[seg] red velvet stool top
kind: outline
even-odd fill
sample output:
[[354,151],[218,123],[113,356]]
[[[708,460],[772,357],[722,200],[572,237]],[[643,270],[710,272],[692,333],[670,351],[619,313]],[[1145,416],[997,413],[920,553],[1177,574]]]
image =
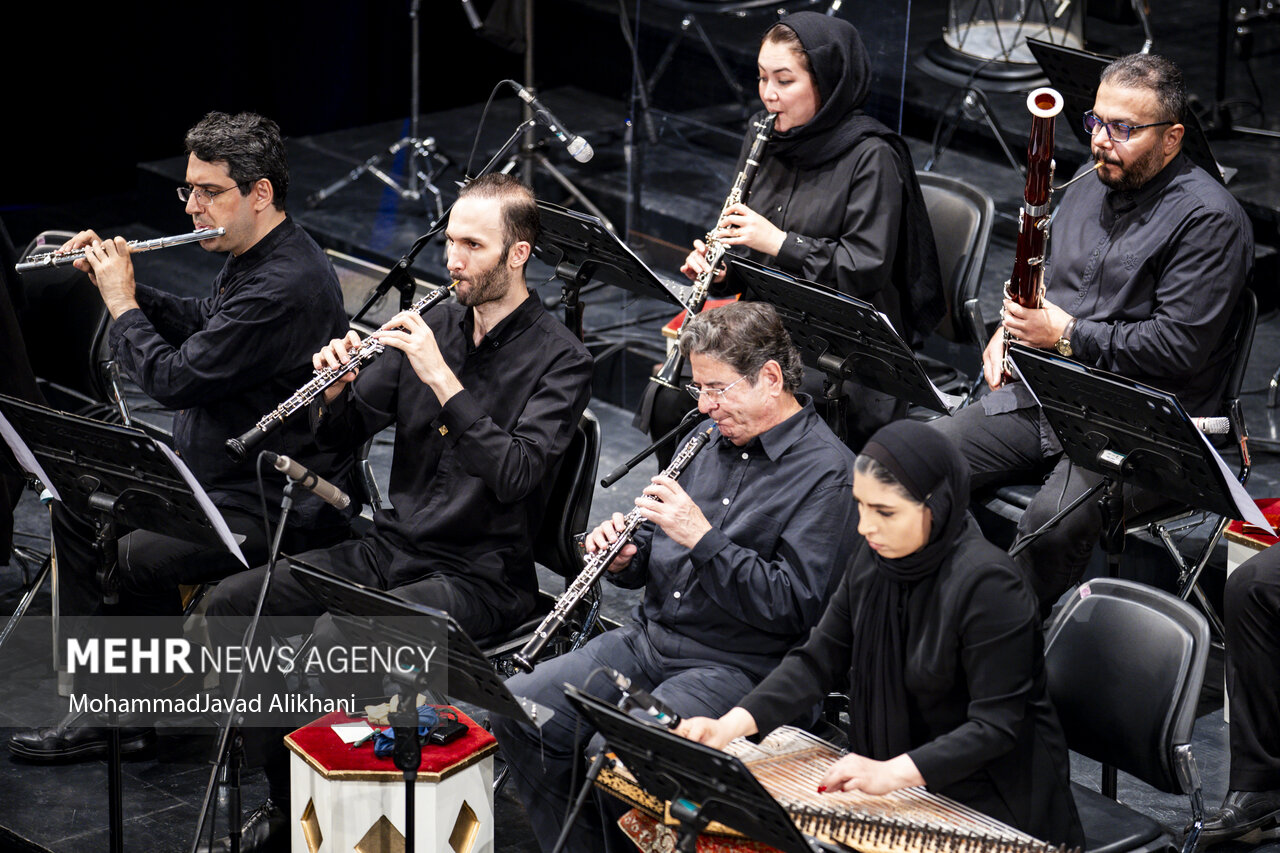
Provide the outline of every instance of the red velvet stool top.
[[[1226,539],[1258,550],[1262,550],[1280,541],[1280,538],[1265,532],[1252,525],[1240,520],[1234,520],[1229,523],[1226,533]],[[1268,522],[1276,529],[1280,531],[1280,499],[1269,498],[1254,500]]]
[[[404,774],[396,768],[391,757],[379,758],[374,756],[372,740],[354,748],[345,743],[330,726],[357,721],[339,710],[329,714],[285,736],[285,745],[325,779],[356,781],[402,782]],[[497,750],[496,740],[489,732],[452,706],[439,706],[441,710],[455,713],[459,722],[469,726],[466,734],[446,745],[423,744],[417,781],[435,783],[483,759]]]

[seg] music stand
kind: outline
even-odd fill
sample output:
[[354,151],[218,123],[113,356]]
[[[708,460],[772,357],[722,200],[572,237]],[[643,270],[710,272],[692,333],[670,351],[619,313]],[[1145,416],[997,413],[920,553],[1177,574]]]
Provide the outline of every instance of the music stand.
[[565,697],[588,718],[644,789],[659,800],[669,801],[672,816],[679,820],[677,851],[695,850],[697,837],[711,821],[717,821],[784,853],[813,853],[814,849],[781,806],[737,757],[676,735],[665,728],[638,719],[570,685],[565,685]]
[[562,302],[565,307],[565,322],[582,340],[583,336],[582,322],[583,308],[579,299],[581,289],[592,280],[621,288],[637,295],[661,300],[687,310],[685,298],[678,290],[667,285],[612,231],[599,218],[539,201],[540,230],[534,252],[538,258],[554,268],[556,277],[564,283]]
[[[294,557],[289,557],[292,575],[329,610],[334,620],[352,636],[378,644],[391,642],[422,646],[426,637],[435,638],[438,645],[444,646],[443,665],[446,671],[447,687],[439,692],[490,711],[541,727],[552,717],[552,710],[520,697],[514,696],[483,653],[452,616],[445,611],[397,598],[389,593],[352,582]],[[425,630],[408,630],[411,625],[424,626]],[[425,678],[418,685],[430,689]]]
[[[1029,38],[1027,43],[1053,88],[1060,92],[1064,99],[1064,113],[1075,136],[1087,148],[1091,147],[1091,138],[1084,128],[1080,117],[1093,106],[1102,70],[1115,58],[1104,55]],[[1238,170],[1221,166],[1213,154],[1203,127],[1194,113],[1188,111],[1181,122],[1186,129],[1182,144],[1183,150],[1191,161],[1224,183]]]
[[[1219,514],[1223,519],[1242,518],[1266,530],[1270,528],[1264,516],[1174,395],[1057,355],[1015,344],[1010,349],[1010,358],[1020,377],[1034,396],[1072,463],[1105,478],[1056,514],[1039,529],[1019,540],[1010,553],[1017,553],[1104,488],[1112,500],[1119,500],[1119,488],[1127,482],[1194,509]],[[1195,567],[1181,570],[1179,597],[1186,599],[1193,589],[1204,604],[1197,582],[1212,548]],[[1104,503],[1104,547],[1112,535],[1123,541],[1121,509]],[[1116,549],[1107,548],[1111,559],[1116,559]]]
[[741,281],[744,297],[772,303],[806,364],[826,373],[827,421],[835,433],[844,441],[848,398],[841,387],[844,380],[854,380],[863,385],[942,414],[953,412],[962,398],[942,392],[932,382],[914,354],[883,314],[872,304],[731,254],[727,262],[736,283]]
[[[0,429],[19,463],[38,478],[70,511],[93,520],[96,529],[95,546],[101,561],[98,573],[104,605],[117,603],[119,584],[116,574],[118,525],[150,531],[215,547],[224,547],[248,567],[229,529],[185,465],[169,448],[137,429],[103,423],[0,395]],[[122,776],[118,721],[114,710],[109,717],[108,757],[109,841],[111,851],[123,850]],[[111,694],[118,693],[113,673]]]

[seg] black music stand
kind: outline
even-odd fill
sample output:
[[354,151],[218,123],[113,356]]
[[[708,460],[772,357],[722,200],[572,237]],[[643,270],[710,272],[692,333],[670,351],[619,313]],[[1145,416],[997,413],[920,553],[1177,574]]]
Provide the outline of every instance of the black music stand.
[[[370,588],[342,578],[290,556],[291,574],[329,610],[335,620],[352,636],[380,644],[390,642],[425,646],[424,637],[432,639],[444,652],[442,663],[446,673],[446,685],[438,692],[484,709],[540,727],[552,717],[551,709],[512,694],[485,655],[451,615],[444,611],[398,598],[387,592]],[[418,682],[420,688],[433,689],[434,679],[427,677]]]
[[[119,581],[116,573],[118,526],[142,529],[229,550],[245,562],[229,530],[188,469],[172,451],[138,429],[103,423],[0,395],[0,414],[24,446],[9,445],[16,458],[31,473],[37,475],[64,505],[77,514],[93,520],[96,530],[94,547],[100,555],[99,579],[105,606],[118,602]],[[123,850],[123,819],[121,762],[118,720],[114,711],[109,718],[108,757],[109,841],[112,852]],[[118,693],[113,675],[111,693]]]
[[744,297],[772,303],[806,364],[826,373],[827,424],[844,441],[848,399],[842,388],[843,380],[854,380],[863,385],[945,415],[957,408],[961,398],[942,392],[933,384],[912,350],[882,314],[872,304],[731,254],[727,259],[735,282],[741,282]]
[[[1225,519],[1242,517],[1267,529],[1265,518],[1174,395],[1057,355],[1015,344],[1010,349],[1010,358],[1017,372],[1036,399],[1072,463],[1105,478],[1052,517],[1041,528],[1020,539],[1009,553],[1016,554],[1102,490],[1104,519],[1103,542],[1114,571],[1124,533],[1120,489],[1126,482],[1197,510],[1218,514]],[[1209,614],[1213,614],[1197,584],[1206,560],[1179,578],[1179,597],[1186,599],[1194,590]]]
[[[1101,73],[1114,57],[1029,38],[1027,44],[1052,86],[1062,94],[1064,99],[1063,117],[1079,141],[1089,148],[1092,140],[1083,127],[1082,115],[1093,107]],[[1224,183],[1237,171],[1219,164],[1213,154],[1203,127],[1194,113],[1188,111],[1182,122],[1186,130],[1183,139],[1183,150],[1191,161]]]
[[563,281],[562,303],[565,307],[565,323],[582,339],[583,307],[579,298],[583,287],[593,280],[618,287],[638,295],[658,299],[687,310],[688,306],[682,293],[666,284],[612,231],[599,218],[566,209],[546,202],[538,202],[540,217],[540,231],[534,251],[538,258],[554,268],[556,277]]
[[717,821],[784,853],[813,853],[814,849],[781,806],[737,757],[676,735],[665,728],[638,719],[570,685],[565,685],[565,695],[591,722],[648,794],[669,803],[672,816],[679,820],[677,851],[695,851],[697,838],[710,822]]

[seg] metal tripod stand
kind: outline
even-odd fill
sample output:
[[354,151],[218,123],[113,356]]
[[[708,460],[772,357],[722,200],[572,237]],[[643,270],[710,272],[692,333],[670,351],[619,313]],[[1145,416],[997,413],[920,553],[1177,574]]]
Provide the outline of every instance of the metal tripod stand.
[[[434,203],[435,219],[441,219],[444,213],[440,190],[434,185],[434,180],[452,161],[438,151],[433,137],[422,138],[419,133],[420,75],[420,43],[419,20],[420,0],[412,0],[409,13],[411,37],[411,94],[409,135],[401,138],[384,151],[375,155],[339,179],[307,197],[308,207],[313,208],[366,174],[371,174],[392,189],[403,199],[423,202],[425,208],[428,195]],[[407,184],[402,184],[381,168],[383,163],[408,148]]]

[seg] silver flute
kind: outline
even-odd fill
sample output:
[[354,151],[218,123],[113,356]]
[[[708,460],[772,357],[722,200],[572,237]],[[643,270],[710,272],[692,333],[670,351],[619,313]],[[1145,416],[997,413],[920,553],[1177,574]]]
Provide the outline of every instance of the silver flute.
[[[625,516],[623,529],[617,539],[607,548],[590,555],[584,561],[584,568],[558,599],[525,645],[513,658],[515,665],[525,672],[533,672],[535,660],[549,641],[567,621],[570,615],[626,545],[630,543],[639,527],[646,520],[637,507]],[[676,480],[698,452],[710,441],[714,427],[710,427],[694,435],[672,459],[661,475]]]
[[[262,417],[256,425],[239,437],[227,439],[224,446],[228,454],[237,462],[241,461],[271,433],[295,413],[305,409],[328,389],[354,370],[364,367],[381,355],[386,346],[374,338],[365,338],[347,363],[334,368],[326,367],[315,371],[314,377],[273,410]],[[448,298],[456,286],[456,280],[418,299],[409,309],[423,315],[433,307]]]
[[[130,255],[215,238],[225,234],[225,229],[220,227],[212,229],[201,229],[189,233],[140,241],[129,241],[127,245]],[[34,255],[16,265],[16,271],[21,272],[44,268],[68,265],[86,257],[87,248],[63,253],[53,251]]]

